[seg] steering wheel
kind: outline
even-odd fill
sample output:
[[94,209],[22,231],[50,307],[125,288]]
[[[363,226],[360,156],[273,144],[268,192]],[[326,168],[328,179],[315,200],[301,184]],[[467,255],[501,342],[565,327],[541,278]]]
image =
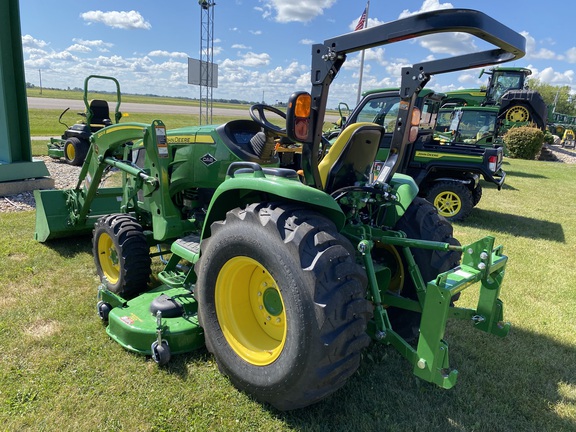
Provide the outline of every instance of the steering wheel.
[[271,132],[279,136],[287,136],[286,128],[282,128],[276,125],[271,123],[266,117],[265,111],[269,111],[277,115],[286,120],[286,113],[274,107],[268,105],[262,104],[255,104],[250,107],[249,112],[252,119],[260,126],[265,129],[265,131]]

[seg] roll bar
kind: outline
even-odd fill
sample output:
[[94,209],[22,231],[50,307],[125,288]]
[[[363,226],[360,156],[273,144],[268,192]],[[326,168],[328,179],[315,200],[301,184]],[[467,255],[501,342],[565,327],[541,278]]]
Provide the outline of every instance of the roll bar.
[[307,139],[303,143],[303,167],[307,184],[320,187],[321,183],[318,171],[317,157],[322,137],[322,130],[328,96],[329,87],[346,59],[346,55],[353,52],[432,34],[452,32],[461,32],[473,35],[497,47],[493,49],[425,62],[402,68],[402,73],[400,93],[401,99],[401,107],[393,134],[389,155],[377,180],[379,182],[387,182],[400,165],[408,141],[409,119],[417,94],[425,85],[432,75],[503,63],[521,58],[525,55],[525,38],[499,22],[479,11],[468,9],[445,9],[415,15],[388,23],[328,39],[322,44],[316,44],[312,46],[311,93],[311,129]]

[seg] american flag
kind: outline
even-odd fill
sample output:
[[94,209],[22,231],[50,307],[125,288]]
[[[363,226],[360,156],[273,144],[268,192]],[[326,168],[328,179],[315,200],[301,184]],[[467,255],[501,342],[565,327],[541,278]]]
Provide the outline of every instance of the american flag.
[[356,26],[354,31],[360,30],[364,28],[366,21],[367,9],[365,8]]

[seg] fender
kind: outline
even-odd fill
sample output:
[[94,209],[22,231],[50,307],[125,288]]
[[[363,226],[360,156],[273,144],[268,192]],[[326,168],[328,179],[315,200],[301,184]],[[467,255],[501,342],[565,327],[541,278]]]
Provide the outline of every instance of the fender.
[[324,215],[334,222],[339,232],[344,225],[346,219],[344,214],[334,199],[323,191],[303,184],[295,171],[282,168],[262,168],[259,164],[248,162],[237,162],[231,164],[225,181],[216,189],[208,209],[202,233],[202,238],[210,237],[210,227],[213,222],[225,219],[226,212],[237,207],[241,207],[254,202],[267,202],[280,201],[301,204]]
[[395,173],[390,180],[390,185],[392,186],[396,199],[396,203],[397,204],[388,209],[384,218],[383,225],[391,227],[395,226],[397,222],[404,214],[409,206],[417,195],[418,195],[419,189],[413,178],[405,174]]

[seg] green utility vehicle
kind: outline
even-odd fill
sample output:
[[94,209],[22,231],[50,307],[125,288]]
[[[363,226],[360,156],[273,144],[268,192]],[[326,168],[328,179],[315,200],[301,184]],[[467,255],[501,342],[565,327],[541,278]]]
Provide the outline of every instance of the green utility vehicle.
[[[419,135],[415,142],[408,147],[403,163],[399,167],[399,171],[412,177],[419,187],[419,195],[434,204],[440,215],[451,221],[457,221],[465,219],[480,201],[482,194],[481,178],[496,185],[500,189],[504,183],[506,174],[502,168],[503,150],[488,144],[492,139],[488,130],[494,127],[495,115],[491,109],[486,107],[478,107],[477,111],[469,111],[465,108],[457,108],[454,115],[448,111],[449,123],[446,122],[446,115],[440,108],[444,102],[445,95],[428,89],[424,89],[419,92],[415,104],[421,111],[419,126]],[[380,145],[375,166],[376,176],[388,154],[393,131],[401,100],[398,88],[372,90],[365,92],[362,99],[343,124],[345,128],[355,123],[365,121],[373,122],[384,126],[385,133]],[[478,134],[483,134],[479,125],[480,120],[487,133],[477,140]],[[466,128],[464,124],[471,124],[473,131]]]
[[[241,390],[283,411],[316,403],[344,386],[360,365],[362,351],[372,342],[392,345],[405,358],[416,376],[445,388],[454,386],[459,372],[450,366],[445,331],[448,318],[467,320],[476,329],[504,337],[511,326],[503,321],[503,302],[499,299],[507,258],[491,236],[461,247],[450,226],[419,193],[415,180],[398,172],[409,144],[416,140],[420,113],[414,105],[418,94],[433,74],[513,60],[524,55],[525,38],[479,11],[463,9],[448,9],[418,15],[329,39],[312,47],[311,93],[297,92],[289,98],[285,129],[267,122],[265,113],[275,109],[260,104],[251,108],[252,120],[239,120],[220,125],[169,131],[159,119],[150,124],[128,123],[106,127],[90,136],[92,143],[75,189],[63,191],[36,191],[37,211],[36,238],[40,241],[92,231],[95,266],[100,277],[97,310],[110,337],[129,350],[151,356],[159,365],[168,362],[171,356],[207,345],[222,372]],[[385,130],[378,124],[363,122],[346,127],[320,161],[322,132],[329,88],[349,53],[430,34],[455,31],[472,34],[496,47],[489,50],[403,67],[400,104],[388,155],[377,178],[370,173]],[[273,148],[279,135],[302,144],[302,176],[292,169],[279,168]],[[113,166],[124,174],[123,188],[100,188],[101,175]],[[453,301],[473,286],[479,289],[476,308],[453,308]],[[164,268],[155,276],[160,285],[149,283],[152,256],[169,255]]]
[[88,85],[90,80],[98,79],[112,81],[116,87],[116,101],[114,117],[114,123],[118,123],[122,117],[122,113],[119,111],[121,100],[120,86],[117,80],[113,77],[94,75],[90,75],[85,79],[84,84],[83,100],[86,108],[84,112],[79,112],[78,115],[85,117],[85,121],[75,124],[70,127],[62,122],[62,117],[70,108],[65,109],[60,115],[59,123],[67,127],[61,138],[51,138],[49,143],[47,144],[49,156],[55,159],[63,159],[71,165],[77,166],[81,166],[84,162],[90,146],[90,138],[93,133],[105,127],[114,124],[110,116],[108,101],[96,99],[88,101]]

